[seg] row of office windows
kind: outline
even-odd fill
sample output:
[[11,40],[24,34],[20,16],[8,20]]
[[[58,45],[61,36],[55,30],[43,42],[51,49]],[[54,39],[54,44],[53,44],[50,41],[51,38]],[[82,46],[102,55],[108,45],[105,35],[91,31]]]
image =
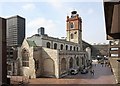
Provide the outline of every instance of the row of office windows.
[[[63,50],[65,46],[65,50],[70,50],[70,51],[74,50],[75,51],[79,51],[79,47],[75,46],[71,46],[67,45],[64,46],[62,43],[60,46],[60,50]],[[54,42],[53,49],[59,49],[58,46],[58,45],[59,44],[55,43]],[[46,45],[47,48],[51,48],[51,43],[49,42],[47,42]]]

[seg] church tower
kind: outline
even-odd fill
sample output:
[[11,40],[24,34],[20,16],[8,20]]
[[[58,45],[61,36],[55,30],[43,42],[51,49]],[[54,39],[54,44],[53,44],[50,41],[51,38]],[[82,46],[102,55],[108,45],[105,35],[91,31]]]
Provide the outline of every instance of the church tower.
[[80,44],[80,45],[82,49],[82,21],[81,16],[80,18],[78,13],[77,15],[77,11],[72,11],[71,13],[71,17],[67,16],[67,21],[66,19],[67,26],[66,30],[67,34],[67,41],[69,41]]

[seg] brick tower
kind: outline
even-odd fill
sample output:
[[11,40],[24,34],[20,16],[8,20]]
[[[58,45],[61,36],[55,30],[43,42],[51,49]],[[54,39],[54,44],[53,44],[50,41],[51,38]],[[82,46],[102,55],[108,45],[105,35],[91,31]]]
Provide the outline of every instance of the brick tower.
[[82,21],[81,16],[80,18],[78,13],[77,15],[77,11],[72,11],[71,13],[71,17],[67,16],[67,21],[66,19],[67,26],[66,30],[67,34],[67,41],[69,41],[80,44],[80,45],[82,49]]

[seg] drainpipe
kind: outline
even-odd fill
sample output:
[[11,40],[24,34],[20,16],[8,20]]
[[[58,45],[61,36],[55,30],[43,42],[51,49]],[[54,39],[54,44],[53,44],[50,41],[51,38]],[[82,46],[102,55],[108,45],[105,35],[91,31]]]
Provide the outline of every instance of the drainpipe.
[[118,61],[118,84],[120,84],[120,59],[116,61]]

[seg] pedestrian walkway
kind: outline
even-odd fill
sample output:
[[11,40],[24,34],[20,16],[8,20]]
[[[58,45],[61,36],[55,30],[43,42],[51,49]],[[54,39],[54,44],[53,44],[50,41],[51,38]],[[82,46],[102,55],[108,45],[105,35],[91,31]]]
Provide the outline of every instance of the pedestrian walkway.
[[77,75],[74,76],[70,75],[72,76],[67,76],[67,78],[81,79],[80,80],[81,84],[85,84],[83,83],[90,84],[115,84],[116,83],[115,80],[114,76],[111,70],[112,69],[107,66],[103,65],[103,66],[100,64],[95,64],[97,65],[94,64],[92,68],[93,71],[94,69],[94,74],[91,74],[90,71],[86,74],[80,74],[80,73]]
[[94,73],[94,74],[93,76],[90,72],[86,74],[77,73],[79,74],[75,75],[70,75],[60,79],[52,78],[40,78],[28,80],[30,81],[30,84],[116,84],[114,77],[111,71],[111,68],[103,66],[102,68],[101,64],[96,64],[96,66],[93,65]]

